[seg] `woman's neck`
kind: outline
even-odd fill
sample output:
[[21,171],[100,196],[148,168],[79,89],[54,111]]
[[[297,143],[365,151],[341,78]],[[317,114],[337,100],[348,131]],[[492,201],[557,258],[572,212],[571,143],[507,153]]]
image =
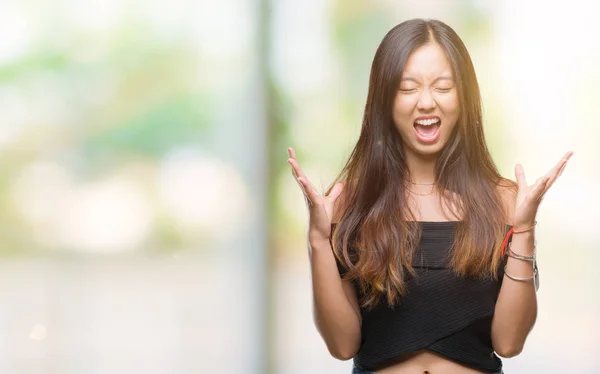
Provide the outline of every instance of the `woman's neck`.
[[409,170],[410,182],[417,184],[430,184],[435,182],[435,166],[437,157],[432,155],[431,157],[419,155],[417,155],[411,152],[406,152],[406,157],[405,157],[408,169]]

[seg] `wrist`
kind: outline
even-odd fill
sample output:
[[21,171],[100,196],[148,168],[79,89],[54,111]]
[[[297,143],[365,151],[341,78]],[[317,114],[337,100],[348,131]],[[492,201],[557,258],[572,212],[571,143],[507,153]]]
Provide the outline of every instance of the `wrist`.
[[536,219],[532,221],[528,221],[515,223],[513,227],[513,233],[515,234],[528,233],[532,233],[535,229],[537,223]]
[[513,236],[509,246],[511,246],[514,251],[520,254],[525,255],[530,255],[535,252],[536,242],[535,236],[532,231],[529,231]]
[[318,238],[314,239],[309,239],[308,243],[310,248],[314,249],[317,248],[317,249],[324,248],[329,248],[331,247],[331,243],[329,238]]
[[518,235],[513,234],[512,241],[518,240],[516,241],[533,242],[535,239],[535,232],[532,230],[528,231],[527,231],[516,234]]

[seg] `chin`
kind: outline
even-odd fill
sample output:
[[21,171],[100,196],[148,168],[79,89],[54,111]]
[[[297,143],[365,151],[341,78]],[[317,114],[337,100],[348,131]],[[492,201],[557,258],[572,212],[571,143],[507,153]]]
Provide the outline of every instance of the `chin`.
[[413,152],[418,155],[429,156],[436,155],[440,153],[444,147],[445,142],[441,141],[438,141],[432,144],[422,144],[416,140],[412,147],[410,147]]

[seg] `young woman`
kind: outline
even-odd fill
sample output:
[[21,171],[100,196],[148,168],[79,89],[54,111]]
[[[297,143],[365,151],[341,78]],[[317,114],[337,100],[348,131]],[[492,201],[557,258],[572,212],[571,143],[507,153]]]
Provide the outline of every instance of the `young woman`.
[[289,164],[306,197],[310,216],[308,239],[313,290],[315,323],[331,354],[338,359],[354,359],[353,373],[401,374],[466,374],[503,372],[500,357],[511,357],[520,353],[536,319],[537,273],[534,232],[538,207],[544,195],[560,175],[572,153],[568,152],[548,173],[529,186],[520,164],[515,167],[516,182],[503,178],[499,173],[486,146],[483,129],[479,87],[471,59],[461,39],[450,27],[440,21],[416,19],[398,24],[384,37],[373,60],[361,134],[346,165],[327,194],[321,195],[300,168],[293,149],[289,148]]

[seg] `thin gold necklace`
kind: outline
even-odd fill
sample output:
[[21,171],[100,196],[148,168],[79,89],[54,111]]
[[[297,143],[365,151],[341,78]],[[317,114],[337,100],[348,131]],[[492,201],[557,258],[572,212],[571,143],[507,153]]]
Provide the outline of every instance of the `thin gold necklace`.
[[[421,193],[414,191],[408,187],[408,185],[405,187],[412,193],[421,196],[427,196],[433,194],[433,193],[435,189],[436,188],[432,187],[430,192],[426,193]],[[435,184],[431,184],[429,185],[433,185]]]
[[408,182],[414,185],[434,185],[435,183],[436,182],[428,183],[418,183],[410,181]]

